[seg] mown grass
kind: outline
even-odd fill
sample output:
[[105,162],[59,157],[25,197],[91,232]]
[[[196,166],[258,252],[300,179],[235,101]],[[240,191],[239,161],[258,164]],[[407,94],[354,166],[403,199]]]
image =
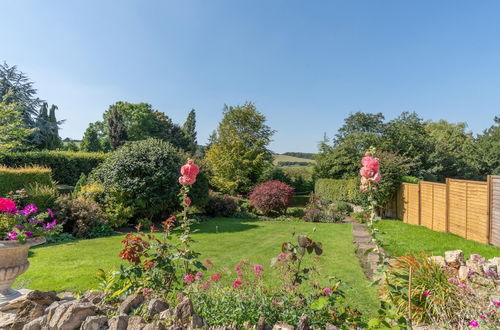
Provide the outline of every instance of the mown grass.
[[[352,242],[352,224],[314,224],[302,222],[280,222],[249,219],[230,219],[220,218],[207,221],[196,226],[199,231],[192,235],[196,241],[195,249],[202,253],[202,258],[210,258],[213,262],[216,270],[233,274],[225,276],[229,282],[234,276],[233,268],[242,258],[265,266],[265,280],[270,286],[278,285],[275,272],[269,268],[270,259],[280,252],[281,243],[289,239],[292,232],[310,234],[314,240],[322,242],[324,246],[324,254],[316,262],[320,275],[315,279],[324,286],[328,285],[330,276],[334,276],[343,280],[346,284],[345,290],[348,303],[369,315],[373,315],[378,306],[377,291],[369,286],[369,282],[365,277],[355,253],[355,248]],[[63,244],[35,247],[31,251],[30,261],[31,265],[27,272],[18,279],[17,284],[26,286],[33,289],[62,291],[67,290],[80,292],[97,287],[96,271],[100,268],[107,270],[118,267],[122,261],[118,258],[123,234],[111,237],[76,241]]]
[[500,248],[468,240],[450,233],[446,233],[434,231],[422,226],[407,224],[397,220],[383,220],[376,223],[375,227],[378,229],[377,238],[381,240],[384,248],[391,256],[400,256],[415,253],[425,252],[434,255],[439,255],[444,256],[445,251],[461,249],[467,259],[473,253],[479,254],[487,258],[497,257],[500,256]]

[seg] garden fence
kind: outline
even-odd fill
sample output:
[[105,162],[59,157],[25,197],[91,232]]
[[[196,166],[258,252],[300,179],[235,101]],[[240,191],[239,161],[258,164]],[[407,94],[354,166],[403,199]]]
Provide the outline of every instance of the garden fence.
[[476,181],[452,179],[447,179],[445,184],[422,181],[417,184],[402,183],[394,198],[384,211],[385,216],[396,217],[409,224],[420,225],[436,231],[449,232],[474,241],[500,246],[500,176],[488,176],[487,181]]

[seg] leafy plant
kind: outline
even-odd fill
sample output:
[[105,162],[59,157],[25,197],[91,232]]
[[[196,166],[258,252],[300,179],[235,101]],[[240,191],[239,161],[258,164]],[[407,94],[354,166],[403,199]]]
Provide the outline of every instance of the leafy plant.
[[265,214],[269,214],[274,212],[283,214],[292,201],[294,192],[294,188],[280,181],[267,181],[255,187],[249,195],[250,204]]
[[206,214],[213,217],[221,216],[224,217],[230,217],[234,216],[238,209],[238,201],[234,198],[228,195],[224,195],[211,191],[209,193],[209,200],[207,204],[204,208]]

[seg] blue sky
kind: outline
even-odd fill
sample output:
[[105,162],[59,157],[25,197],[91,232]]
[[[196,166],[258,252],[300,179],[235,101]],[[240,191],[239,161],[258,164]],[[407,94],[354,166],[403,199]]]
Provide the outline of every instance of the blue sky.
[[59,117],[67,120],[61,132],[62,137],[80,138],[89,123],[100,119],[104,110],[115,101],[148,102],[181,124],[191,108],[197,109],[199,141],[203,144],[222,116],[221,110],[224,104],[236,105],[251,100],[267,118],[269,125],[277,131],[270,149],[278,152],[293,151],[315,152],[324,132],[332,136],[348,114],[355,111],[381,112],[390,120],[403,111],[415,111],[425,119],[444,119],[454,122],[464,121],[475,134],[492,125],[494,116],[500,114],[500,1],[313,1],[270,0],[262,1],[122,1],[19,1],[2,1],[0,59],[25,71],[36,84],[40,97],[60,107]]

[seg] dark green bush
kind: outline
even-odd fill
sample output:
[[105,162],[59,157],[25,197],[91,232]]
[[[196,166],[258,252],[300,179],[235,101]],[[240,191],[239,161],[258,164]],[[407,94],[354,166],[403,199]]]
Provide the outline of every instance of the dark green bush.
[[401,178],[401,182],[417,184],[419,183],[420,179],[416,177],[410,176],[404,176]]
[[27,188],[31,184],[37,183],[43,185],[53,186],[54,184],[51,178],[51,169],[38,166],[34,166],[32,167],[11,168],[5,167],[0,167],[0,196],[3,196],[9,193],[9,192]]
[[107,221],[106,216],[97,203],[89,200],[79,199],[72,199],[70,195],[59,196],[55,202],[54,209],[58,219],[62,223],[64,231],[73,235],[78,238],[87,238],[96,237],[96,227],[98,228],[107,225]]
[[[130,218],[139,219],[162,220],[171,212],[178,208],[180,204],[178,196],[180,185],[178,181],[180,174],[180,167],[186,162],[187,156],[168,142],[156,139],[148,139],[140,141],[129,142],[110,155],[108,159],[92,172],[89,178],[89,182],[99,182],[104,188],[104,194],[106,202],[106,208],[114,209],[133,209]],[[203,190],[208,194],[208,185],[203,183],[205,179],[202,173],[192,188],[193,192],[193,204],[202,200]]]
[[88,174],[96,167],[106,159],[106,154],[100,153],[72,152],[70,151],[39,151],[35,152],[11,153],[0,154],[0,164],[10,167],[17,167],[37,165],[47,167],[52,169],[52,179],[61,184],[75,185],[82,173]]
[[224,195],[210,191],[208,204],[205,207],[205,213],[210,216],[215,217],[219,216],[226,217],[230,217],[234,216],[238,209],[238,201],[234,198],[228,195]]
[[326,199],[332,201],[338,201],[354,203],[358,203],[363,198],[362,194],[359,189],[360,182],[360,178],[354,178],[352,179],[317,179],[315,186],[315,194],[321,198]]

